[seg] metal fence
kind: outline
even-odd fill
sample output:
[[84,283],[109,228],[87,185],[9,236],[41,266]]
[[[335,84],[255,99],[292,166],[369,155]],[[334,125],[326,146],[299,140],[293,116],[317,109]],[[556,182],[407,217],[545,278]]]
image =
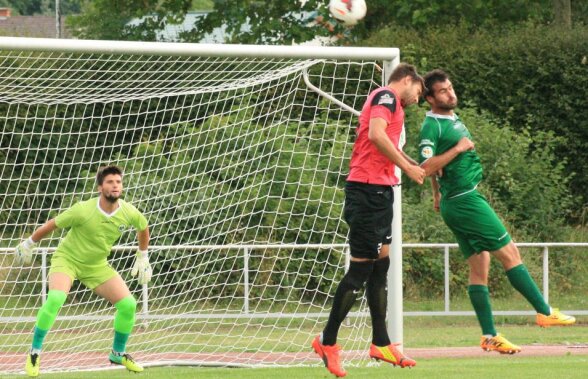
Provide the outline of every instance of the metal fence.
[[[349,257],[348,244],[306,244],[290,245],[261,244],[257,245],[204,245],[182,246],[152,246],[151,250],[166,249],[191,251],[200,250],[242,250],[243,263],[243,286],[244,290],[243,299],[243,312],[238,315],[233,313],[229,315],[217,314],[187,314],[177,315],[181,318],[221,318],[225,317],[236,318],[292,318],[315,317],[328,317],[328,313],[251,313],[249,309],[249,259],[251,250],[264,249],[285,249],[289,250],[310,249],[336,249],[346,252],[346,268],[349,263]],[[437,250],[444,255],[444,306],[442,311],[404,311],[403,316],[472,316],[476,314],[472,311],[457,311],[451,309],[450,276],[450,250],[459,247],[454,243],[404,243],[403,248],[403,254],[409,253],[412,248]],[[542,248],[542,291],[547,303],[549,300],[549,260],[550,254],[557,253],[549,249],[576,247],[588,247],[588,243],[517,243],[518,248]],[[162,317],[169,318],[170,314],[163,316],[149,313],[149,296],[148,285],[143,285],[140,302],[142,306],[139,318],[144,320],[157,319]],[[42,296],[44,301],[46,297],[48,262],[47,256],[53,249],[44,249],[40,251],[42,255],[41,273],[42,281]],[[534,315],[535,311],[507,310],[505,311],[494,311],[494,315]],[[566,309],[566,313],[577,315],[588,315],[588,309],[572,310]],[[351,312],[350,317],[366,316],[365,312]],[[127,247],[115,247],[115,251],[123,251],[135,248]],[[99,316],[81,316],[85,319],[100,319],[105,317]],[[6,253],[10,249],[1,249]],[[26,317],[19,320],[25,321]]]

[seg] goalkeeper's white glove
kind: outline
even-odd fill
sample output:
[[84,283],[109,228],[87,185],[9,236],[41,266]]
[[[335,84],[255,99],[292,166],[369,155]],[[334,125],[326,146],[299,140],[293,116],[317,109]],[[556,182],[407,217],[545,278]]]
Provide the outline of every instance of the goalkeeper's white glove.
[[151,279],[152,275],[152,269],[148,258],[148,254],[147,250],[137,250],[135,260],[133,268],[131,272],[131,276],[135,277],[136,275],[139,284],[144,285],[148,283]]
[[22,241],[15,249],[15,263],[18,265],[29,265],[32,260],[32,253],[34,248],[36,244],[30,236],[28,239]]

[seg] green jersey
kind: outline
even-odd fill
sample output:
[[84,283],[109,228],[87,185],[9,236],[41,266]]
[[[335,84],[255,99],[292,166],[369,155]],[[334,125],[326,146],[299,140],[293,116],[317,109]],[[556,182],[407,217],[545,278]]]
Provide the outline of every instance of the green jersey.
[[[456,145],[462,137],[466,137],[471,140],[472,138],[469,132],[457,115],[449,116],[435,114],[429,111],[422,125],[420,133],[419,158],[421,163],[434,156],[442,154]],[[438,179],[442,199],[449,199],[475,190],[477,186],[482,179],[482,167],[478,156],[474,149],[461,153],[443,168],[443,175]]]
[[94,198],[89,200],[77,203],[57,216],[55,220],[57,227],[69,229],[66,236],[60,243],[54,255],[56,257],[64,257],[76,263],[92,266],[106,264],[106,260],[110,253],[113,245],[128,228],[132,226],[135,230],[142,231],[148,227],[146,218],[132,205],[122,200],[118,200],[119,207],[111,214],[104,212],[99,206],[99,198]]

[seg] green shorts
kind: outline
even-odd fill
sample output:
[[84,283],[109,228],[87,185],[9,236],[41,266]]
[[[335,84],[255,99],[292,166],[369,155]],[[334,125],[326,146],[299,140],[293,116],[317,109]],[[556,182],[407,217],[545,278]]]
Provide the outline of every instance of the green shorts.
[[53,273],[63,273],[67,275],[71,278],[72,282],[77,279],[87,287],[93,290],[98,286],[102,284],[118,274],[108,263],[101,265],[86,265],[78,263],[75,263],[62,256],[56,256],[54,255],[51,260],[49,275]]
[[512,239],[503,224],[489,204],[484,196],[477,191],[472,192],[446,200],[442,198],[440,206],[440,210],[442,217],[447,225],[456,237],[458,244],[465,258],[467,259],[474,254],[480,253],[484,251],[496,251],[508,244]]

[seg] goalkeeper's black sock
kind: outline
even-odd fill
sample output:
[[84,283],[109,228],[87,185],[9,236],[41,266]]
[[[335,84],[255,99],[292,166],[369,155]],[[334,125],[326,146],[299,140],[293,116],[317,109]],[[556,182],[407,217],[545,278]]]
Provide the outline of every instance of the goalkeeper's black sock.
[[341,324],[349,312],[355,301],[359,290],[361,290],[371,274],[373,269],[373,261],[359,262],[351,261],[349,270],[340,283],[336,291],[332,307],[327,324],[323,332],[322,344],[327,345],[334,345],[337,339],[337,335]]
[[372,343],[377,346],[388,346],[390,342],[386,327],[387,295],[387,273],[390,266],[390,259],[388,257],[377,260],[374,264],[373,271],[366,285],[367,301],[369,306],[372,322]]

